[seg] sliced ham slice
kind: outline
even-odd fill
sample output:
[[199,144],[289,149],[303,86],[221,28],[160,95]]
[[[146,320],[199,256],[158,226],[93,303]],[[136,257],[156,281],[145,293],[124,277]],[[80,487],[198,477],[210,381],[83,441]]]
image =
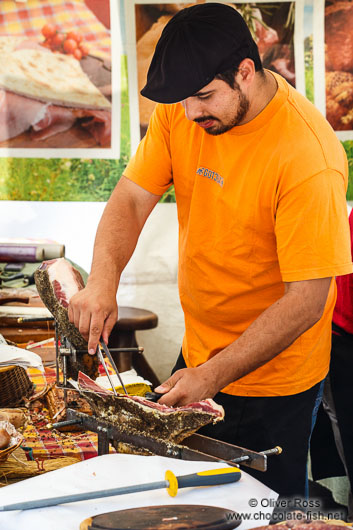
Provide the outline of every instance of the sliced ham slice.
[[43,140],[52,136],[60,132],[63,132],[71,128],[74,123],[75,123],[76,119],[73,109],[53,105],[45,106],[45,110],[41,119],[32,125],[31,138],[35,140]]
[[[142,397],[119,394],[115,396],[112,392],[102,388],[84,374],[79,373],[78,380],[78,389],[89,403],[96,417],[115,426],[124,433],[140,435],[150,438],[178,444],[185,438],[189,436],[205,425],[223,420],[225,411],[211,399],[206,400],[176,408],[151,402]],[[141,452],[118,442],[115,446],[118,451]]]
[[110,145],[111,139],[111,113],[107,111],[84,109],[74,109],[46,103],[29,98],[4,90],[0,89],[0,142],[6,141],[19,135],[29,130],[33,140],[43,140],[56,134],[70,129],[79,118],[80,125],[86,128],[89,132],[102,147],[106,147]]
[[108,147],[111,143],[111,112],[107,111],[86,109],[76,109],[54,105],[50,105],[45,107],[45,112],[41,119],[32,124],[31,138],[35,140],[43,140],[52,136],[60,132],[63,132],[71,128],[74,123],[79,119],[79,124],[87,130],[95,139],[97,143],[103,147]]
[[42,117],[43,109],[47,106],[44,103],[0,89],[0,143],[21,134],[30,128],[32,124],[37,122]]
[[70,129],[77,120],[95,139],[97,143],[103,147],[108,147],[111,143],[111,115],[110,111],[106,111],[85,109],[74,109],[46,103],[1,89],[0,90],[0,142],[3,142],[19,135],[29,130],[33,140],[43,140],[59,133]]

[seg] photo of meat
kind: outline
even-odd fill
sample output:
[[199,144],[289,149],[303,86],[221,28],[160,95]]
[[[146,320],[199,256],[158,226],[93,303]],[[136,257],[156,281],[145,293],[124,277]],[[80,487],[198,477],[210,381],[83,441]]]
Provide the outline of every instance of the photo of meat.
[[0,148],[111,148],[111,57],[109,0],[48,0],[31,0],[19,3],[5,0],[1,2],[0,25],[0,50],[1,54],[0,75]]
[[[264,67],[276,72],[286,78],[289,83],[295,86],[294,48],[294,24],[295,2],[274,2],[270,3],[228,3],[239,11],[247,23],[258,46]],[[136,45],[138,88],[139,93],[145,84],[148,70],[156,44],[164,27],[174,14],[185,7],[205,2],[201,0],[197,2],[181,3],[161,3],[135,4],[136,38]],[[138,94],[140,127],[141,138],[145,134],[151,114],[156,104]]]
[[326,116],[335,131],[345,131],[353,129],[353,16],[353,2],[348,0],[344,1],[329,0],[325,2],[325,68],[326,90]]
[[239,11],[245,20],[259,49],[262,62],[264,67],[279,74],[285,78],[292,86],[296,87],[296,80],[294,60],[294,36],[295,6],[295,2],[280,2],[265,4],[261,3],[253,4],[240,3],[234,4],[235,8]]

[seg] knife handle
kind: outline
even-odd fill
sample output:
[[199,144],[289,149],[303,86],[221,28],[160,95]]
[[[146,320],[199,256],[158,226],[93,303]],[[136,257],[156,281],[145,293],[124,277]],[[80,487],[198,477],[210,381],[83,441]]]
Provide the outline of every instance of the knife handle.
[[233,467],[228,468],[224,468],[209,470],[182,476],[175,476],[171,470],[166,471],[165,478],[168,483],[167,490],[170,496],[175,497],[179,488],[219,485],[236,482],[241,478],[241,472],[239,468]]
[[144,396],[147,400],[152,402],[156,402],[165,394],[153,392],[146,392],[146,393]]

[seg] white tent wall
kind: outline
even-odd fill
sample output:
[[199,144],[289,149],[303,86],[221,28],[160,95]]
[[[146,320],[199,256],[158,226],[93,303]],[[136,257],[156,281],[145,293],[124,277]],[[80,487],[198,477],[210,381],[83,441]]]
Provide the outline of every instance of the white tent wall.
[[[124,271],[118,293],[118,303],[123,306],[131,306],[151,310],[157,314],[159,321],[157,328],[136,333],[138,343],[145,348],[145,356],[159,378],[163,380],[167,378],[179,352],[184,329],[184,322],[179,300],[177,284],[177,258],[178,230],[176,208],[176,204],[158,204],[147,221],[130,262]],[[47,238],[66,245],[66,257],[76,263],[86,271],[90,271],[95,233],[106,203],[98,202],[45,202],[1,201],[0,212],[0,237]]]

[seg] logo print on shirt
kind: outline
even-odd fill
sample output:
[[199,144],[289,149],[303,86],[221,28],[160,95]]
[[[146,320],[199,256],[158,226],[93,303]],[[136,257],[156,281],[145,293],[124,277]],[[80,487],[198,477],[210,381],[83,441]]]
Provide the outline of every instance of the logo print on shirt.
[[199,167],[196,172],[196,174],[212,180],[218,184],[222,187],[223,187],[224,181],[223,182],[223,177],[216,172],[204,167]]

